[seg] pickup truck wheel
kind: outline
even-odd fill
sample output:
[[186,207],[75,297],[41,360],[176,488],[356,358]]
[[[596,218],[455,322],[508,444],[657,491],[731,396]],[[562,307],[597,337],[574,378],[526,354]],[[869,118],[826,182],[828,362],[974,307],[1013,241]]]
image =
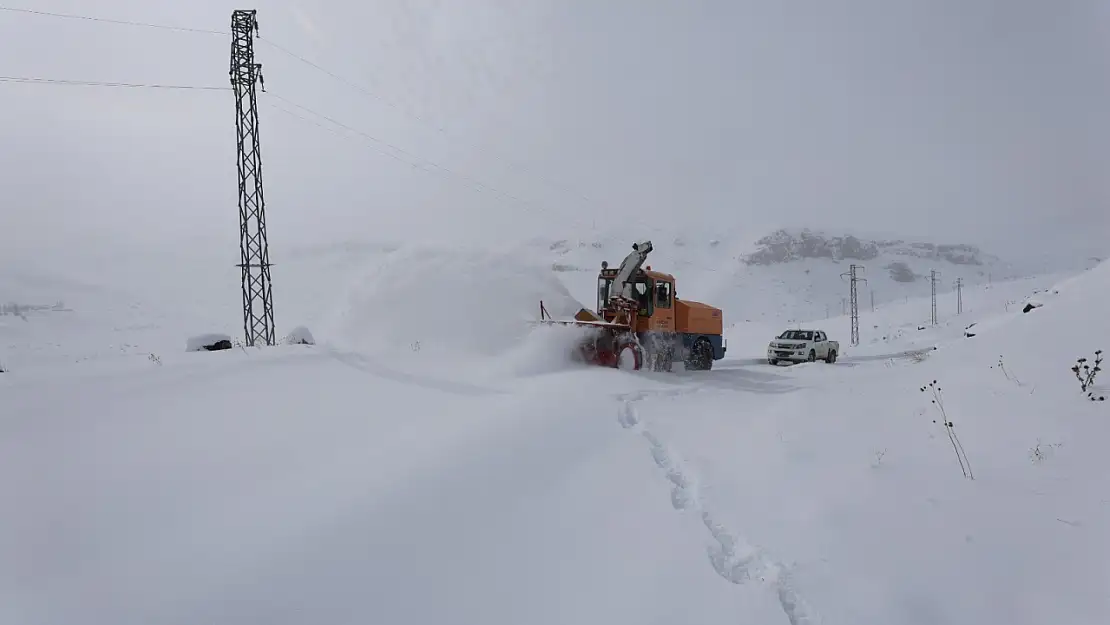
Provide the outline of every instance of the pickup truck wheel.
[[768,359],[768,363],[772,366],[777,366],[778,362],[778,360],[774,359]]
[[835,350],[830,349],[826,358],[826,362],[829,364],[835,363],[837,358],[837,354]]
[[816,358],[816,354],[815,350],[810,350],[810,351],[808,355],[808,362],[815,362]]

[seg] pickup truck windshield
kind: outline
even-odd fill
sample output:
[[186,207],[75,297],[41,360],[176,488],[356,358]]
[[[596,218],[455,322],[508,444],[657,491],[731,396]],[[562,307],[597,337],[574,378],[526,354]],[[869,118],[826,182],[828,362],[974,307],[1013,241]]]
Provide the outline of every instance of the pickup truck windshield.
[[777,339],[788,340],[804,340],[808,341],[813,340],[813,331],[789,330],[781,334]]

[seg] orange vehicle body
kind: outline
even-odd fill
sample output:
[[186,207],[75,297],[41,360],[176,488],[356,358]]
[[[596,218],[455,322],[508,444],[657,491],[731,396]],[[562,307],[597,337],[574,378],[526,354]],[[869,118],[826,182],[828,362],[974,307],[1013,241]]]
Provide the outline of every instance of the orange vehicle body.
[[[723,314],[721,309],[699,302],[681,299],[677,295],[674,275],[645,268],[637,273],[634,280],[633,299],[637,308],[632,315],[613,303],[614,282],[618,269],[603,267],[598,278],[598,295],[596,312],[582,309],[575,316],[575,321],[565,323],[594,327],[601,330],[589,344],[582,346],[582,354],[587,361],[606,366],[617,366],[623,349],[633,349],[636,369],[647,366],[655,370],[670,370],[675,359],[683,361],[687,370],[707,370],[712,368],[713,361],[723,358],[727,349],[723,336]],[[541,316],[546,314],[541,302]]]

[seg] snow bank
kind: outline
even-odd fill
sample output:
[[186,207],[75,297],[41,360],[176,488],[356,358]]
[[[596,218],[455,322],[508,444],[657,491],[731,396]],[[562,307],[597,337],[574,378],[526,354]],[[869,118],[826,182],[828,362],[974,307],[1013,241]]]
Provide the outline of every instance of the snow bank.
[[507,375],[520,376],[531,376],[588,366],[577,359],[577,349],[580,341],[588,339],[598,330],[586,327],[557,325],[538,325],[522,342],[509,349],[496,367],[496,371]]
[[[556,316],[569,316],[577,307],[546,266],[522,265],[514,255],[412,248],[382,256],[343,293],[320,277],[317,292],[343,300],[330,330],[356,344],[403,350],[417,363],[429,354],[446,353],[449,373],[396,369],[396,359],[324,349],[233,350],[226,358],[167,358],[161,367],[146,360],[154,338],[178,351],[182,327],[219,328],[205,317],[167,318],[140,307],[128,316],[46,315],[5,329],[3,350],[15,373],[1,375],[0,498],[19,502],[0,515],[0,596],[0,623],[293,623],[307,614],[341,614],[361,622],[568,623],[1008,623],[1110,623],[1106,482],[1110,403],[1087,401],[1068,367],[1107,345],[1099,333],[1110,314],[1110,264],[1039,295],[1045,306],[1024,315],[1001,286],[964,292],[965,313],[956,318],[952,299],[940,300],[941,325],[919,333],[943,347],[920,360],[900,356],[911,336],[875,346],[873,355],[787,368],[743,361],[749,344],[756,359],[781,324],[738,323],[730,328],[730,357],[709,372],[633,376],[592,371],[536,376],[566,368],[578,329],[534,325],[541,297]],[[977,479],[964,480],[930,397],[918,389],[935,378],[943,387],[946,408]],[[880,309],[861,324],[867,342],[882,318],[892,328],[915,327],[930,310],[928,298]],[[473,368],[510,373],[478,384],[458,379]],[[820,323],[846,344],[847,321]],[[440,581],[435,601],[426,601],[430,571]],[[30,363],[50,363],[49,375],[27,375]],[[971,320],[980,336],[961,338]]]
[[295,344],[314,345],[316,344],[315,339],[307,327],[303,326],[297,326],[290,331],[283,339],[284,344]]
[[[1110,314],[1110,263],[1039,295],[1045,305],[1029,315],[1014,307],[985,316],[976,339],[951,338],[923,360],[900,357],[890,345],[891,359],[845,358],[840,364],[713,371],[728,392],[703,392],[643,399],[623,412],[641,426],[653,449],[663,449],[680,469],[674,484],[700,484],[689,495],[699,512],[737,548],[723,571],[749,583],[776,569],[791,573],[790,591],[802,596],[829,623],[911,623],[925,614],[931,623],[1110,623],[1109,509],[1103,487],[1110,470],[1104,445],[1110,434],[1109,404],[1088,400],[1069,368],[1079,356],[1092,359],[1095,349],[1110,349],[1100,332]],[[938,422],[950,420],[975,479],[965,479],[946,430]],[[926,388],[934,379],[942,389],[943,416]],[[1105,395],[1106,381],[1096,382],[1095,395]],[[741,392],[743,410],[737,410],[736,392]],[[759,545],[749,559],[749,545]]]
[[477,251],[424,248],[407,248],[387,255],[382,263],[353,284],[345,295],[332,322],[330,334],[339,342],[358,349],[419,351],[423,354],[498,355],[518,345],[528,336],[539,317],[540,300],[555,318],[568,318],[581,308],[548,267],[523,262],[516,256]]
[[[714,576],[694,520],[674,513],[663,482],[638,441],[597,410],[615,389],[586,375],[578,384],[531,385],[529,394],[508,394],[419,375],[401,375],[357,358],[336,358],[321,350],[272,349],[233,359],[207,358],[85,380],[45,378],[39,386],[6,386],[0,396],[0,499],[13,502],[0,517],[0,623],[108,623],[124,625],[179,623],[288,625],[335,621],[377,623],[569,624],[717,623],[735,616],[738,589]],[[744,614],[752,622],[775,622],[762,614]]]

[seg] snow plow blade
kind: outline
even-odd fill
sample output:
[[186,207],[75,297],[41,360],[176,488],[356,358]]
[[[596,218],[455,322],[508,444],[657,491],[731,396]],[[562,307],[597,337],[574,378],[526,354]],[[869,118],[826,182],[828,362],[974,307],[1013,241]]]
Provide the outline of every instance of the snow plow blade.
[[574,315],[573,319],[559,320],[552,318],[541,300],[540,307],[541,317],[540,322],[545,324],[574,326],[589,330],[577,346],[577,353],[580,361],[599,366],[632,370],[641,370],[644,361],[643,350],[635,336],[630,330],[630,326],[606,321],[593,312],[583,308]]

